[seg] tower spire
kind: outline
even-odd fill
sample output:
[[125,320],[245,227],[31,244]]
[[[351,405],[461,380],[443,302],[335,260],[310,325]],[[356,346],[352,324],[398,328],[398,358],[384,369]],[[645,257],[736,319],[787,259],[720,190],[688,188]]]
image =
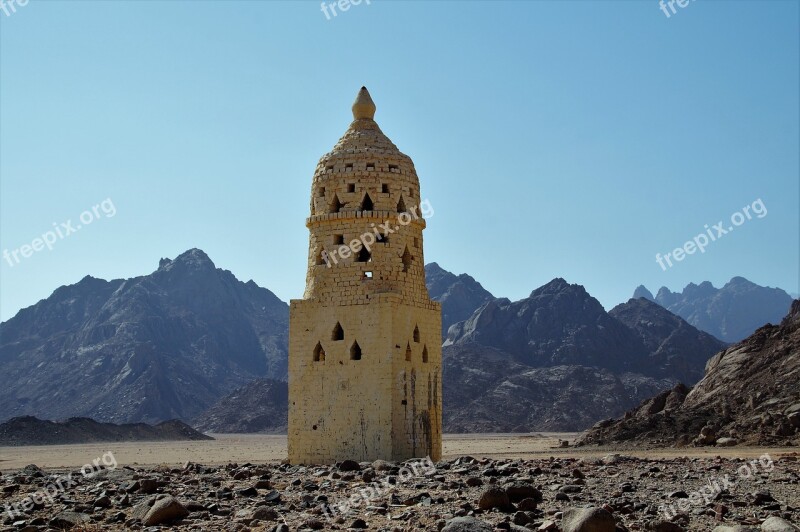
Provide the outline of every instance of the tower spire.
[[352,106],[352,110],[354,119],[366,119],[373,120],[375,115],[376,107],[366,87],[362,86]]

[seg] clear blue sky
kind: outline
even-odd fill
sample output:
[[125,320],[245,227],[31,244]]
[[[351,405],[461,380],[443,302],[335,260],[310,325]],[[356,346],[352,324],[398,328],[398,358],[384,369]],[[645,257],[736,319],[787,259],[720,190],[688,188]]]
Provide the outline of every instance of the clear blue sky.
[[[317,1],[32,1],[9,16],[0,14],[0,251],[18,249],[49,230],[110,197],[117,214],[100,218],[13,266],[0,259],[0,320],[88,274],[107,279],[148,274],[160,260],[197,246],[243,281],[252,279],[285,300],[303,295],[310,182],[318,158],[332,147],[351,121],[350,106],[360,86],[367,85],[378,107],[376,120],[399,148],[414,159],[424,194],[436,210],[425,234],[426,259],[456,273],[468,272],[496,295],[518,299],[557,276],[583,285],[608,308],[627,299],[638,284],[676,289],[708,279],[718,287],[735,275],[797,293],[800,245],[798,33],[798,1],[695,1],[667,19],[656,1],[435,1],[371,0],[327,20]],[[699,233],[760,198],[768,211],[665,271],[654,261]]]

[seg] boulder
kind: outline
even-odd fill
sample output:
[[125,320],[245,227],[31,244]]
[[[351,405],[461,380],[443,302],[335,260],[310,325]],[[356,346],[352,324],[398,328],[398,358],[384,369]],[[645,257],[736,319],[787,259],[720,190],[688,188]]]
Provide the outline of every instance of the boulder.
[[493,532],[494,527],[490,524],[472,517],[458,517],[453,519],[449,520],[441,532]]
[[764,532],[796,532],[800,531],[800,528],[799,528],[788,521],[779,517],[770,517],[763,522],[760,529]]
[[614,518],[609,512],[604,509],[595,507],[589,507],[585,508],[572,508],[565,511],[562,520],[562,528],[563,532],[615,532],[616,526]]

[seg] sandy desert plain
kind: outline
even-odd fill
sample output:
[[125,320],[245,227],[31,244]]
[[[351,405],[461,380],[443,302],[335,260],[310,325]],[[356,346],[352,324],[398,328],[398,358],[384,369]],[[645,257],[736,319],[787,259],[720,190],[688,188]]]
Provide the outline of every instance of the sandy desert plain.
[[[177,468],[188,462],[210,465],[222,465],[230,463],[279,463],[287,457],[287,435],[241,434],[213,434],[214,441],[93,443],[89,444],[0,447],[0,471],[16,470],[32,463],[44,469],[78,468],[109,452],[113,453],[119,467],[125,466],[148,467],[163,465]],[[559,447],[562,440],[573,442],[581,433],[542,433],[520,434],[483,433],[479,434],[444,434],[443,439],[443,460],[452,459],[461,456],[526,459],[555,457],[568,458],[597,458],[616,452],[629,456],[654,459],[684,457],[708,458],[718,456],[729,458],[754,458],[767,453],[774,457],[786,453],[797,452],[795,448],[732,447],[728,448],[698,447],[655,449],[596,447]]]

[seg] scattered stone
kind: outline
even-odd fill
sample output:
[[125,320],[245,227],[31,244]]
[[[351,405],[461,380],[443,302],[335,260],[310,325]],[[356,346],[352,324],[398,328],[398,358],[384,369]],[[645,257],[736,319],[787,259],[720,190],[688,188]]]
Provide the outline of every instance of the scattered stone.
[[511,504],[508,493],[504,489],[498,488],[490,488],[483,492],[479,500],[478,506],[482,510],[488,510],[496,508],[502,511],[509,511],[511,507]]
[[566,510],[563,515],[562,522],[562,528],[563,532],[615,532],[616,526],[613,516],[605,509],[594,507],[586,508],[574,508]]
[[779,517],[770,517],[763,522],[760,528],[762,532],[796,532],[800,531],[800,528],[799,528],[788,521]]
[[441,532],[493,532],[494,527],[490,524],[472,517],[456,517],[456,518],[449,520]]
[[69,529],[90,523],[91,519],[88,515],[81,513],[65,511],[58,514],[48,522],[50,527],[58,529]]
[[359,463],[355,461],[351,460],[345,460],[340,463],[338,469],[343,472],[359,471],[361,468]]

